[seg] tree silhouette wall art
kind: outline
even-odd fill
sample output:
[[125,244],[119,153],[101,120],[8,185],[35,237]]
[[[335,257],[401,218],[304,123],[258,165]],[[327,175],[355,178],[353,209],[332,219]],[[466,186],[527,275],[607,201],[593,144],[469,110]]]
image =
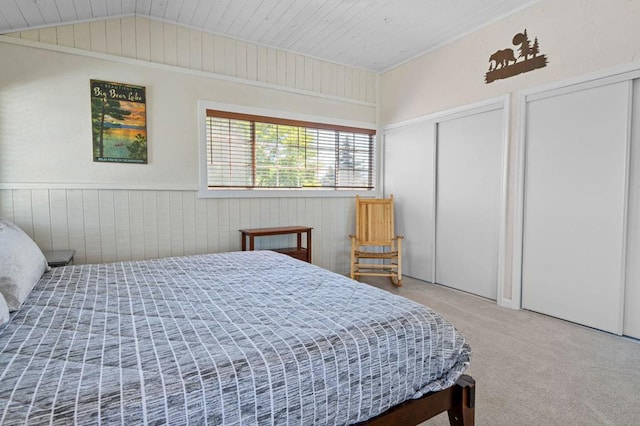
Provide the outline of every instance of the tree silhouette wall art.
[[92,131],[93,137],[93,158],[95,162],[147,163],[146,99],[144,87],[96,80],[91,80]]
[[511,43],[515,46],[519,46],[517,50],[518,54],[517,58],[513,49],[509,48],[499,50],[489,56],[489,69],[485,75],[485,83],[490,83],[496,80],[510,77],[547,66],[548,60],[545,54],[540,55],[540,50],[538,38],[536,36],[532,44],[527,34],[526,28],[522,33],[517,33],[513,38]]

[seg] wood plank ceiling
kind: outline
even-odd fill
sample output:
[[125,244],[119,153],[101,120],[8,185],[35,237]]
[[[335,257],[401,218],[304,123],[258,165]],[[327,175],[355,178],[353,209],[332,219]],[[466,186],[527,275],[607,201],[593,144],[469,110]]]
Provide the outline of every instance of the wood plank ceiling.
[[144,16],[266,46],[277,48],[377,72],[382,72],[475,30],[489,23],[536,3],[541,0],[0,0],[0,34],[64,24],[131,15]]

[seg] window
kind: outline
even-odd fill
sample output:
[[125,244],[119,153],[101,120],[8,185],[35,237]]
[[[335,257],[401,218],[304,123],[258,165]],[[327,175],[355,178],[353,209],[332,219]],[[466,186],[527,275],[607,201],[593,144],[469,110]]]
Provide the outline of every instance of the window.
[[375,187],[375,130],[317,123],[206,109],[206,170],[207,188],[212,189],[298,189],[370,190]]

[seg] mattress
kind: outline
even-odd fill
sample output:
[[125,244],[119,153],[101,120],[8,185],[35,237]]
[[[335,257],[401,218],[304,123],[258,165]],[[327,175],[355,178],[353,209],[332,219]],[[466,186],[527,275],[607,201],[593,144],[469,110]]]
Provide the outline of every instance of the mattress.
[[369,419],[404,401],[451,386],[468,366],[471,352],[467,342],[448,321],[425,306],[270,250],[200,255],[93,265],[72,265],[48,271],[0,333],[0,424],[198,424],[250,425],[281,424],[301,425],[350,424]]

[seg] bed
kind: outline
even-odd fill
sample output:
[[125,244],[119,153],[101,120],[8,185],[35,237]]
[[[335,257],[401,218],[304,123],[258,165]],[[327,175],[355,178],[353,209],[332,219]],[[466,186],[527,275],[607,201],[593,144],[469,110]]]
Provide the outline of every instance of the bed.
[[[270,250],[199,255],[92,265],[73,265],[46,270],[0,330],[0,424],[223,424],[227,425],[264,424],[413,424],[447,410],[452,424],[473,424],[473,379],[463,374],[469,364],[471,351],[467,342],[445,319],[424,306]],[[9,306],[16,303],[6,296]]]

